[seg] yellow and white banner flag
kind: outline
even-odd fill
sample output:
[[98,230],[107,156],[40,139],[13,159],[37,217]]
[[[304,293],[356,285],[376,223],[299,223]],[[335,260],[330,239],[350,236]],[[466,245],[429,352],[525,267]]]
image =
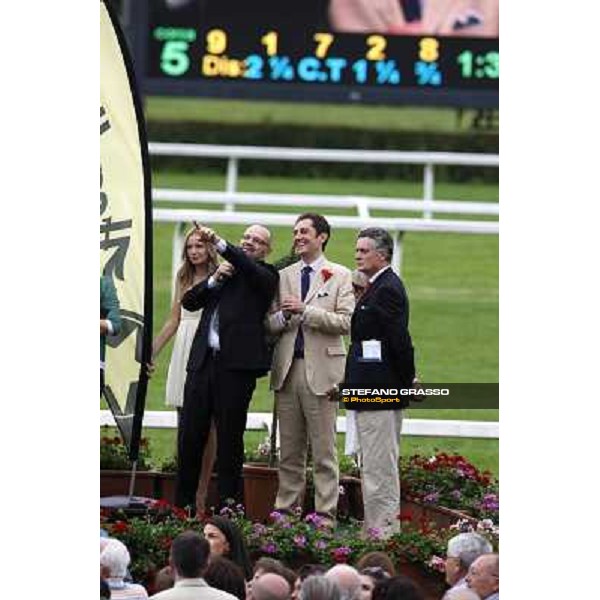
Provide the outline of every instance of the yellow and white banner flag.
[[132,64],[124,36],[112,7],[100,1],[101,82],[100,105],[100,238],[101,274],[112,279],[119,299],[122,325],[118,335],[107,337],[104,396],[127,446],[131,460],[137,460],[147,385],[145,365],[150,360],[152,320],[152,279],[151,275],[152,255],[151,189],[149,164],[143,114],[136,87]]

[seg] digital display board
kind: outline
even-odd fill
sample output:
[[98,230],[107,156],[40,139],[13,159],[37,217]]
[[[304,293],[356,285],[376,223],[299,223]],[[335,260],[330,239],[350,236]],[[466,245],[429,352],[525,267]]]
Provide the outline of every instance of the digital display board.
[[308,0],[151,0],[146,6],[143,41],[144,89],[148,93],[322,101],[357,101],[379,103],[450,105],[470,107],[496,107],[498,103],[499,57],[497,0],[319,0],[315,2]]

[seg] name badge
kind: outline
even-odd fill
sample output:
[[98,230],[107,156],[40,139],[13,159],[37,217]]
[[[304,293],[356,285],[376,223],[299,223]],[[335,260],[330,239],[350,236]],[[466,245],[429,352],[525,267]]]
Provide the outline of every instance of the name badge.
[[374,361],[381,362],[381,342],[378,340],[363,340],[362,343],[362,356],[363,360],[370,361]]

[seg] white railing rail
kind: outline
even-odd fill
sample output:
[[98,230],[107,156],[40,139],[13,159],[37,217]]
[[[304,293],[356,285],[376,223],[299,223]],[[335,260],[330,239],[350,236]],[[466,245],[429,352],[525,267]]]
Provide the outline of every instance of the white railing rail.
[[[415,419],[403,419],[403,435],[417,436],[499,439],[499,422],[451,420]],[[170,410],[162,411],[145,411],[143,419],[143,427],[151,429],[175,429],[177,425],[177,412]],[[246,430],[265,430],[269,434],[272,423],[272,413],[248,413]],[[100,425],[115,425],[114,418],[109,410],[100,410]],[[337,419],[337,433],[346,433],[346,418],[340,415]]]
[[[223,158],[227,160],[226,192],[232,193],[237,191],[239,161],[243,159],[289,161],[394,164],[423,164],[423,218],[431,218],[438,205],[435,199],[435,185],[434,166],[440,165],[487,167],[499,168],[499,155],[491,154],[436,152],[380,151],[372,150],[300,148],[249,146],[234,146],[201,144],[149,142],[149,153],[156,156],[175,156],[197,158]],[[226,210],[234,210],[234,205],[228,204]]]

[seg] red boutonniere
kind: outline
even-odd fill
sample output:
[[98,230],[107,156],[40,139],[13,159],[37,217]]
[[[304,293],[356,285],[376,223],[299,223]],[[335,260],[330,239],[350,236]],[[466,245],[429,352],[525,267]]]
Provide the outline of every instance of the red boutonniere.
[[333,272],[327,269],[322,269],[321,272],[324,282],[326,282],[333,276]]

